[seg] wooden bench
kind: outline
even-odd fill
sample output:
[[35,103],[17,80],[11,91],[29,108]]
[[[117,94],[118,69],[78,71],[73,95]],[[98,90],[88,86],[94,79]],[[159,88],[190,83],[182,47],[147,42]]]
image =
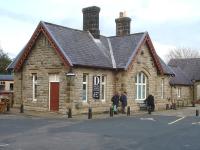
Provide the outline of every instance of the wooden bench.
[[6,102],[0,102],[0,113],[4,113],[6,110],[6,106],[7,108]]
[[147,110],[147,106],[146,103],[139,103],[139,106],[140,110]]

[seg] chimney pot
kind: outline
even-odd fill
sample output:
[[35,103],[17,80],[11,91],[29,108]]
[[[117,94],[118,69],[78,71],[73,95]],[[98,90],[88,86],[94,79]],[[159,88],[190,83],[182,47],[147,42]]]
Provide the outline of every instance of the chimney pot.
[[85,31],[89,31],[93,36],[93,37],[98,39],[100,37],[99,22],[99,16],[100,8],[96,6],[92,6],[90,7],[84,8],[82,9],[83,15],[83,30]]
[[130,35],[130,26],[131,18],[127,17],[126,16],[126,12],[120,12],[119,17],[120,18],[115,19],[116,25],[116,36],[121,36]]

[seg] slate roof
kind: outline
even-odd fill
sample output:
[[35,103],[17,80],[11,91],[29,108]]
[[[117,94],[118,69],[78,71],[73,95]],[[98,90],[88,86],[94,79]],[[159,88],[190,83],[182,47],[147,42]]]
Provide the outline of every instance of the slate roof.
[[108,37],[111,43],[113,51],[114,59],[115,57],[116,67],[119,68],[126,68],[127,66],[128,61],[130,60],[132,55],[136,52],[137,47],[142,40],[144,39],[145,34],[144,32],[142,33],[137,33],[126,36],[118,36]]
[[169,83],[172,85],[184,85],[188,86],[193,85],[193,83],[187,75],[187,74],[184,73],[180,67],[176,67],[170,66],[171,70],[173,70],[173,72],[175,76],[174,76],[171,78]]
[[[137,47],[147,33],[145,32],[132,34],[130,35],[121,37],[115,36],[110,37],[100,36],[100,39],[95,39],[88,31],[77,30],[66,27],[45,22],[41,22],[42,24],[49,33],[61,50],[65,57],[71,64],[75,65],[93,67],[111,68],[110,69],[116,68],[125,69],[129,60],[134,53]],[[6,69],[13,69],[23,53],[24,48],[17,56],[13,62]],[[117,66],[113,66],[113,60],[116,65]],[[111,56],[113,53],[113,57]]]
[[13,75],[0,75],[0,81],[13,81],[14,79],[13,80]]
[[169,67],[159,56],[160,61],[164,74],[169,75],[174,75],[174,73],[171,67]]
[[171,59],[168,64],[168,65],[176,67],[177,66],[186,74],[191,81],[193,80],[200,81],[200,58],[188,58],[186,59]]

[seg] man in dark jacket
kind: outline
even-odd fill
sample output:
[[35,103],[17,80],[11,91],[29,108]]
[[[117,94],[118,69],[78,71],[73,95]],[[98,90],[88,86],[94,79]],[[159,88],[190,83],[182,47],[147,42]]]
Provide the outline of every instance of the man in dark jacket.
[[145,100],[148,108],[152,110],[150,111],[154,111],[155,107],[154,101],[154,97],[155,96],[149,95],[146,100]]
[[125,113],[125,108],[127,105],[127,93],[125,92],[124,91],[121,95],[120,99],[122,108],[122,113]]
[[117,111],[118,109],[120,96],[119,95],[117,91],[114,96],[113,94],[113,96],[111,100],[113,104],[113,108],[114,114],[117,114]]

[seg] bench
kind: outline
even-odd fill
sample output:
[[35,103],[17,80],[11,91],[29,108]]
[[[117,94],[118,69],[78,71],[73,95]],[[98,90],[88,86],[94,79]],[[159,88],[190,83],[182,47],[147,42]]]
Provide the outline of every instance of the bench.
[[0,113],[4,113],[6,110],[6,108],[9,109],[6,107],[10,105],[10,100],[5,98],[1,98],[3,99],[0,99]]
[[139,106],[140,110],[147,110],[147,106],[146,103],[139,103]]
[[7,105],[6,104],[5,102],[0,102],[0,113],[4,113],[6,110]]

